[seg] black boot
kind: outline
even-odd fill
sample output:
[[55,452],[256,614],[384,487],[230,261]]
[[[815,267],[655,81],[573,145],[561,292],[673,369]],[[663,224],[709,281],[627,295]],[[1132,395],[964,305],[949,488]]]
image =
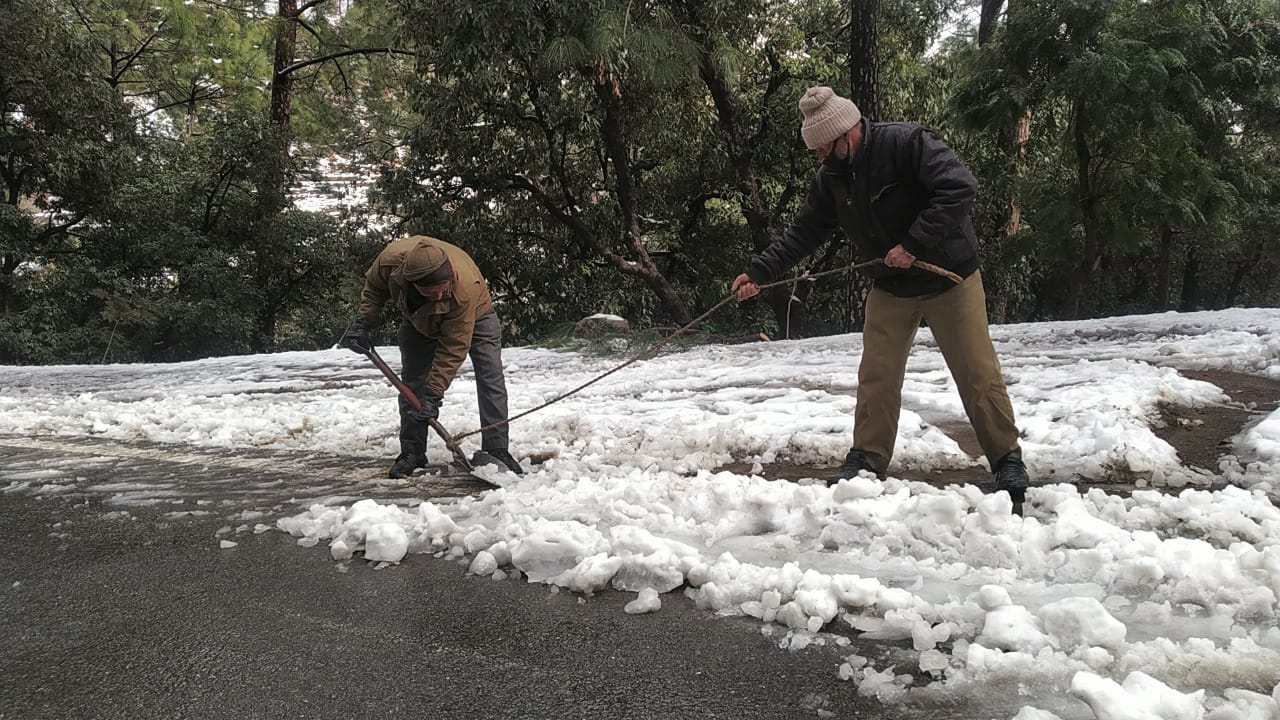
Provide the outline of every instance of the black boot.
[[508,450],[504,449],[487,449],[483,451],[496,460],[505,465],[508,470],[517,475],[524,475],[524,470],[516,459],[512,456]]
[[1029,477],[1019,449],[1015,449],[997,461],[994,471],[995,475],[995,488],[997,492],[1003,490],[1009,493],[1011,499],[1016,507],[1020,507],[1024,500],[1026,491],[1029,486]]
[[426,466],[426,461],[424,456],[411,453],[402,453],[397,458],[387,473],[387,477],[393,479],[405,478],[411,476],[415,470]]
[[849,451],[833,479],[829,484],[833,484],[839,480],[857,477],[860,471],[868,471],[883,479],[883,474],[873,466],[867,455],[862,451],[855,448]]

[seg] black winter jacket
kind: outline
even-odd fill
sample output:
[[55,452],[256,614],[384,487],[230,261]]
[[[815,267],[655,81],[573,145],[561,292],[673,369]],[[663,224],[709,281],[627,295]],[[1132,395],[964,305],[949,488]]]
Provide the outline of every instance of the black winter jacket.
[[[899,243],[915,257],[967,277],[979,267],[977,239],[969,213],[977,190],[977,180],[949,148],[925,127],[912,123],[876,123],[863,119],[863,142],[854,160],[852,171],[835,169],[825,164],[817,170],[803,205],[784,235],[754,258],[747,274],[759,285],[780,279],[791,267],[831,238],[837,226],[854,242],[858,263],[882,258]],[[950,280],[923,270],[874,266],[864,270],[879,288],[898,296],[908,297],[936,293],[954,286]]]

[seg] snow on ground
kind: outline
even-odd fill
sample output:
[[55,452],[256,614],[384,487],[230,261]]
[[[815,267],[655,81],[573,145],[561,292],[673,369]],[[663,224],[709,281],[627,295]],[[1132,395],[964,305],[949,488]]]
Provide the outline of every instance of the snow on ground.
[[[894,474],[982,465],[937,428],[965,421],[956,390],[927,330],[921,332],[908,370],[897,456],[886,481],[864,476],[828,487],[816,481],[780,482],[714,470],[732,461],[834,465],[849,447],[860,336],[697,348],[643,361],[512,425],[512,450],[534,471],[478,496],[408,508],[371,499],[313,506],[276,524],[308,545],[325,541],[333,558],[399,563],[417,552],[468,558],[474,574],[521,577],[586,594],[612,587],[636,595],[627,612],[661,612],[662,594],[678,590],[711,612],[759,618],[782,646],[798,650],[840,636],[883,641],[898,651],[884,658],[849,654],[835,671],[863,693],[887,701],[923,701],[937,696],[983,701],[995,687],[1024,706],[1017,718],[1275,718],[1280,711],[1280,512],[1267,498],[1280,490],[1280,410],[1240,432],[1217,468],[1187,468],[1151,429],[1161,404],[1197,406],[1228,401],[1221,388],[1180,376],[1175,369],[1224,369],[1280,379],[1280,310],[1252,309],[993,327],[1034,479],[1025,518],[1012,514],[1007,495],[900,480]],[[395,453],[394,392],[361,356],[336,349],[150,366],[0,368],[0,433],[82,435],[229,448],[280,448],[387,457]],[[619,364],[620,358],[520,348],[505,351],[513,414],[542,403]],[[475,428],[477,410],[469,365],[446,398],[442,419],[456,434]],[[1078,477],[1123,477],[1166,490],[1141,490],[1126,498],[1070,485]],[[1234,485],[1216,492],[1202,489],[1220,476]],[[450,454],[437,443],[430,458],[444,463]]]

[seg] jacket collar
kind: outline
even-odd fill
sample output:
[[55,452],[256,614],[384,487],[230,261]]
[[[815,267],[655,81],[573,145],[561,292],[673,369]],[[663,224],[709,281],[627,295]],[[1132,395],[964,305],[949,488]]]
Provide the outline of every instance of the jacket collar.
[[858,151],[854,159],[854,167],[855,171],[860,171],[867,166],[871,141],[872,127],[871,121],[864,117],[859,120],[862,127],[862,136]]

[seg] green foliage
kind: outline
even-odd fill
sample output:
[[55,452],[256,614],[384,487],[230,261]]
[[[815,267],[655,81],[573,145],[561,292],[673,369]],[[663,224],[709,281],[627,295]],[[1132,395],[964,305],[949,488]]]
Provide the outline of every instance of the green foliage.
[[[346,323],[350,234],[329,217],[291,210],[271,219],[272,255],[266,259],[259,237],[265,226],[255,220],[256,187],[279,169],[273,127],[262,114],[261,78],[238,83],[214,70],[227,64],[261,68],[270,65],[224,55],[225,42],[239,41],[263,59],[264,20],[245,10],[240,23],[230,22],[232,7],[160,3],[85,3],[72,12],[54,12],[43,4],[20,2],[0,13],[7,29],[0,80],[5,117],[0,141],[7,192],[0,211],[1,362],[85,362],[183,359],[247,351],[254,347],[264,314],[275,323],[276,348],[331,346]],[[158,106],[175,86],[175,73],[195,73],[222,95],[171,109]],[[173,133],[156,119],[184,120],[201,110],[197,133]],[[203,35],[222,63],[192,49],[201,32],[216,26],[222,31]]]
[[[284,128],[268,117],[279,6],[244,0],[87,0],[73,4],[8,0],[0,12],[0,363],[172,360],[257,350],[328,347],[353,313],[363,271],[386,240],[411,231],[440,236],[471,251],[489,280],[510,340],[629,352],[665,335],[682,310],[693,316],[722,299],[764,235],[781,233],[801,200],[815,164],[799,140],[796,100],[810,84],[849,90],[850,4],[841,0],[662,0],[326,1],[307,9],[299,29],[295,60],[329,57],[293,73],[291,117]],[[974,0],[880,1],[881,120],[917,120],[937,131],[980,178],[975,214],[989,290],[1010,321],[1280,302],[1280,12],[1271,0],[1055,1],[1014,3],[992,42],[979,49],[969,22]],[[323,178],[321,168],[377,175],[370,202],[343,215],[292,210],[284,185]],[[804,314],[808,332],[842,331],[854,310],[846,279],[833,277],[800,289],[789,309]],[[785,317],[757,301],[723,309],[678,343],[772,333]],[[573,338],[565,329],[596,311],[622,315],[638,330],[625,337]],[[1010,151],[1013,128],[1029,112],[1032,128],[1020,154]],[[810,267],[848,263],[846,246],[808,260]],[[1011,197],[1022,211],[1019,232],[1004,233]]]
[[[1249,262],[1250,239],[1233,231],[1240,209],[1248,203],[1274,203],[1275,187],[1260,164],[1241,172],[1244,140],[1275,147],[1275,131],[1254,120],[1280,87],[1275,44],[1265,42],[1277,27],[1277,10],[1249,1],[1205,4],[1188,0],[1164,3],[1097,3],[1086,0],[1057,0],[1045,3],[1017,4],[997,42],[977,52],[967,65],[953,103],[968,129],[998,138],[1027,110],[1033,115],[1033,143],[1028,146],[1027,174],[1015,185],[997,184],[997,195],[1017,194],[1022,199],[1024,231],[1000,252],[1006,266],[1015,247],[1028,260],[1046,289],[1035,296],[1033,318],[1162,308],[1168,299],[1152,295],[1162,276],[1166,287],[1176,283],[1178,264],[1188,257],[1228,264]],[[1011,168],[996,153],[980,174],[990,175]],[[1214,306],[1184,287],[1183,307]],[[999,234],[995,224],[983,224],[985,240]],[[1213,242],[1213,252],[1195,252],[1194,243]],[[1100,287],[1081,293],[1095,279]]]

